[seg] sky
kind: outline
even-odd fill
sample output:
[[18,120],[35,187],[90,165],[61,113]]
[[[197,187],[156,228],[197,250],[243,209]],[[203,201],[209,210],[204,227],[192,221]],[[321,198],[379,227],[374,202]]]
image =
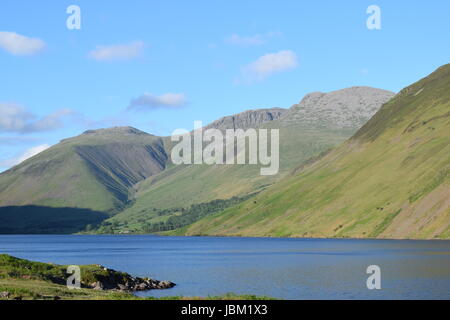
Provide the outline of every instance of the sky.
[[[192,129],[195,119],[207,124],[218,118],[251,109],[275,107],[287,108],[300,101],[305,94],[316,91],[326,92],[353,86],[370,86],[396,92],[425,76],[449,61],[450,45],[450,0],[420,1],[392,1],[370,0],[341,1],[259,0],[196,1],[168,0],[161,1],[45,0],[34,1],[18,0],[1,0],[0,9],[0,172],[68,137],[77,135],[88,129],[128,125],[156,135],[169,135],[177,128]],[[371,8],[374,4],[380,15]]]

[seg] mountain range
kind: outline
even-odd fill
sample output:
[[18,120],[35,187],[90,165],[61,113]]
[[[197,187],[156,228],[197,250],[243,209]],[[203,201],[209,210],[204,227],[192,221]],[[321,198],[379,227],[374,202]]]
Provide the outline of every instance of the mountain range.
[[404,89],[388,102],[359,130],[349,139],[315,162],[301,166],[270,188],[250,199],[218,214],[209,216],[174,233],[188,235],[228,235],[298,237],[404,238],[436,239],[450,239],[450,65],[445,65],[423,79]]
[[216,120],[205,127],[219,129],[276,128],[280,130],[280,173],[274,176],[260,176],[258,165],[174,165],[170,158],[173,143],[169,137],[158,137],[130,127],[89,130],[76,137],[67,139],[14,167],[0,175],[0,233],[67,233],[83,231],[140,232],[159,230],[181,235],[235,235],[258,236],[431,238],[449,238],[449,119],[450,65],[445,65],[427,77],[395,94],[389,91],[367,87],[353,87],[326,93],[316,92],[308,94],[297,104],[288,109],[275,108],[250,110]]

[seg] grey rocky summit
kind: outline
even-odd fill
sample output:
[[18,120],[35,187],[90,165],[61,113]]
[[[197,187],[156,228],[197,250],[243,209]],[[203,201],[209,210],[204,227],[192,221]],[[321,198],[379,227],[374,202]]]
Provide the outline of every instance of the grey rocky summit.
[[284,126],[292,123],[300,124],[307,127],[324,127],[340,129],[351,128],[359,128],[365,123],[378,111],[381,106],[393,97],[395,93],[385,90],[362,86],[358,86],[330,92],[328,93],[317,92],[309,93],[302,99],[300,103],[294,105],[285,113],[281,116],[280,121]]
[[220,130],[257,128],[264,124],[274,121],[278,126],[287,126],[294,124],[312,128],[357,129],[367,122],[379,109],[382,105],[391,99],[395,94],[394,92],[370,87],[360,86],[356,86],[326,93],[320,92],[313,92],[308,94],[297,104],[288,109],[276,108],[249,110],[234,115],[223,117],[207,125],[204,129],[215,128]]

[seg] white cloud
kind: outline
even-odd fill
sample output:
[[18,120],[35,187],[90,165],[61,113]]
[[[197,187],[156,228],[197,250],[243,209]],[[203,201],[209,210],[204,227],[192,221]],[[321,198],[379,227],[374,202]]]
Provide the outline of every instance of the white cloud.
[[28,111],[23,107],[14,103],[0,103],[0,132],[9,132],[26,133],[47,131],[59,128],[63,125],[63,119],[74,114],[73,110],[67,109],[62,109],[40,118]]
[[144,42],[140,41],[135,41],[128,44],[119,45],[103,46],[97,46],[95,50],[91,51],[88,56],[93,59],[100,61],[129,60],[138,57],[142,54],[144,46]]
[[298,66],[297,56],[293,51],[289,50],[285,50],[275,53],[271,53],[264,55],[260,57],[256,60],[248,65],[242,68],[241,72],[241,76],[238,80],[237,83],[243,82],[252,83],[250,82],[260,81],[274,74],[294,69]]
[[0,161],[0,168],[9,168],[18,164],[32,157],[49,148],[50,148],[50,145],[46,144],[42,144],[34,147],[32,147],[26,150],[17,156],[12,158],[1,160]]
[[17,164],[18,164],[36,155],[49,148],[50,148],[50,145],[46,144],[42,144],[44,145],[39,145],[28,149],[24,152],[18,157],[17,158]]
[[127,109],[130,110],[149,110],[159,108],[175,108],[180,107],[186,104],[186,98],[185,94],[181,93],[168,93],[160,95],[159,96],[147,93],[146,93],[134,99],[132,99]]
[[1,48],[14,55],[31,55],[36,53],[42,50],[45,46],[45,42],[40,39],[27,37],[13,32],[0,31],[0,48]]
[[225,39],[225,42],[232,45],[245,46],[250,46],[261,45],[267,42],[269,39],[279,35],[282,33],[276,32],[267,32],[269,33],[261,34],[256,34],[252,36],[241,36],[237,34],[234,34],[229,37]]

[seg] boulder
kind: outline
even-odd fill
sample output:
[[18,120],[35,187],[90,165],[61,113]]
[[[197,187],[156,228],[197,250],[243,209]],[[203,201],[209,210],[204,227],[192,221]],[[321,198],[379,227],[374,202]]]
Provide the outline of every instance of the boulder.
[[127,285],[119,284],[118,283],[117,288],[118,290],[123,291],[129,291],[129,287]]
[[99,281],[95,282],[89,285],[94,289],[97,290],[103,290],[104,288],[103,284]]
[[158,289],[164,289],[171,288],[175,286],[175,283],[174,283],[170,281],[160,281],[158,285]]

